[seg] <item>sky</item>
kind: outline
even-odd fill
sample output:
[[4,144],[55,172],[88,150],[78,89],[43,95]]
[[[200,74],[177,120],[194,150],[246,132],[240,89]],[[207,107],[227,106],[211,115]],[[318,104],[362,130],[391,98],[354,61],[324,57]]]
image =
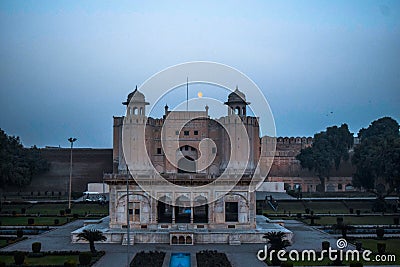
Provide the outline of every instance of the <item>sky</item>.
[[[211,61],[228,65],[246,74],[262,91],[272,110],[278,136],[311,136],[329,126],[347,123],[354,134],[374,120],[388,115],[400,122],[400,1],[159,1],[67,1],[1,1],[0,3],[0,128],[10,135],[19,136],[25,146],[69,146],[68,137],[78,138],[75,147],[112,148],[112,128],[113,116],[123,116],[125,111],[123,104],[128,94],[154,74],[170,66],[191,61]],[[193,86],[190,97],[195,97],[202,86]]]

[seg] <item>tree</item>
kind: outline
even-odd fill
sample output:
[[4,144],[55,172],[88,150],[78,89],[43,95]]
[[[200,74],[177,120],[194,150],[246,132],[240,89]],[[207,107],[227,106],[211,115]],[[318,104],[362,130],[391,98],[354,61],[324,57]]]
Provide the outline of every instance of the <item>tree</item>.
[[93,253],[96,253],[95,244],[94,242],[99,241],[104,241],[107,239],[103,234],[102,232],[98,230],[89,229],[85,229],[80,233],[78,235],[78,240],[82,240],[83,239],[89,242],[90,247],[90,251]]
[[275,250],[275,254],[274,252],[271,260],[273,265],[280,265],[280,261],[277,256],[277,251],[282,250],[291,245],[289,241],[287,240],[285,236],[286,234],[283,232],[268,232],[262,237],[266,239],[268,244],[269,244],[269,251]]
[[326,131],[315,134],[313,144],[309,147],[302,149],[296,157],[296,159],[300,161],[302,168],[307,168],[311,171],[315,171],[321,182],[323,188],[325,188],[325,178],[329,178],[331,170],[334,168],[338,169],[342,161],[347,161],[349,158],[349,150],[353,145],[353,134],[349,130],[347,124],[343,124],[339,127],[336,126],[328,127]]
[[[372,122],[370,126],[366,129],[361,129],[358,134],[361,143],[355,147],[352,161],[356,168],[356,172],[354,175],[353,184],[357,187],[362,187],[373,193],[377,196],[376,206],[376,210],[384,211],[386,204],[384,198],[395,190],[399,193],[400,179],[400,144],[399,125],[396,120],[389,117],[384,117]],[[378,183],[386,184],[386,190],[382,188],[377,188]]]
[[30,183],[33,176],[39,174],[48,170],[49,166],[48,162],[43,158],[41,157],[40,150],[35,146],[29,149],[24,148],[21,143],[19,137],[9,136],[2,130],[0,128],[0,187],[4,187],[6,185],[13,185],[22,186],[27,185]]

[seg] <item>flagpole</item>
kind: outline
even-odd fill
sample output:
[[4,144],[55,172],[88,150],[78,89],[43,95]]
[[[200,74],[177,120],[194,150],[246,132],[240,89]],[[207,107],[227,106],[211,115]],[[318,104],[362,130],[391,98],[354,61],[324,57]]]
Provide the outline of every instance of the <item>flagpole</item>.
[[188,76],[187,78],[187,83],[186,94],[187,98],[186,107],[187,112],[188,110]]

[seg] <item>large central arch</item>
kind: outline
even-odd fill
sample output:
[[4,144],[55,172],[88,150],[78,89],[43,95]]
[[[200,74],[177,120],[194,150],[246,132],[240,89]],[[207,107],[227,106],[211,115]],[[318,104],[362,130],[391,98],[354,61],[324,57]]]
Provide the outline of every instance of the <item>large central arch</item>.
[[196,173],[197,168],[195,159],[196,161],[198,158],[198,153],[197,149],[193,147],[188,145],[184,145],[179,148],[179,151],[182,153],[183,157],[178,160],[177,165],[177,172],[180,173]]

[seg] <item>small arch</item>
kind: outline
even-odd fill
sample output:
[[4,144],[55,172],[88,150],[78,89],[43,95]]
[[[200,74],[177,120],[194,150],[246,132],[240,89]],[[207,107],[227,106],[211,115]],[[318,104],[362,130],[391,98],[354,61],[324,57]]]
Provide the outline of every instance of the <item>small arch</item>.
[[172,238],[171,243],[174,244],[178,244],[178,240],[177,236],[172,236]]
[[239,106],[238,105],[235,109],[235,114],[237,115],[241,115],[241,110]]
[[140,107],[140,115],[143,115],[143,107]]
[[192,244],[192,240],[191,236],[187,236],[186,239],[186,244]]
[[338,184],[338,190],[342,190],[343,189],[343,185],[342,184]]
[[243,107],[242,110],[242,115],[246,115],[246,107]]
[[133,115],[139,115],[137,114],[138,112],[138,111],[137,107],[133,107],[132,112]]
[[183,236],[179,236],[178,243],[181,244],[185,244],[185,237]]

